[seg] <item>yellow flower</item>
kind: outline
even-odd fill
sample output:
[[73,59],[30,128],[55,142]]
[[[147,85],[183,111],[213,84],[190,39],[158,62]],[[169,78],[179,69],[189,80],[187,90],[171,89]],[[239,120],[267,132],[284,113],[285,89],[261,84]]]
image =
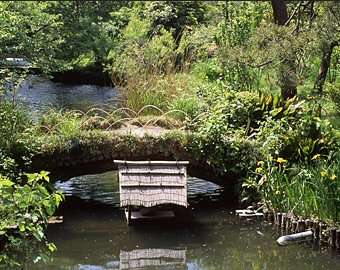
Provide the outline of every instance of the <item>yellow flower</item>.
[[323,170],[325,171],[321,171],[320,174],[322,177],[328,176],[326,175],[328,174],[327,171]]
[[317,154],[313,156],[312,159],[312,160],[319,159],[321,155],[319,154]]
[[337,178],[335,174],[334,174],[329,178],[334,181],[335,179],[336,181],[336,177]]
[[257,164],[259,166],[263,165],[264,163],[264,161],[258,161]]
[[257,167],[259,168],[256,168],[255,172],[257,173],[261,173],[262,172],[262,168],[261,167]]
[[279,163],[287,163],[288,161],[280,157],[279,158],[278,157],[276,161]]

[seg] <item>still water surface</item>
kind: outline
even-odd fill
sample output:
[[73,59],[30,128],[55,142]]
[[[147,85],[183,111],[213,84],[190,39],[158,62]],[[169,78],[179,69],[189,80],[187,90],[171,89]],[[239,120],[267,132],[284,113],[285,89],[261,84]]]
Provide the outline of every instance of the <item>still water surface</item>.
[[108,109],[116,106],[117,102],[117,92],[115,88],[92,85],[67,85],[60,83],[53,82],[47,78],[42,76],[32,75],[24,81],[15,93],[15,100],[20,103],[24,104],[29,110],[29,111],[37,116],[51,108],[56,109],[68,109],[86,111],[94,107],[105,109]]
[[[57,244],[58,250],[54,255],[52,262],[46,265],[32,265],[29,269],[35,270],[48,269],[89,270],[134,269],[161,269],[165,270],[174,269],[202,270],[233,269],[299,269],[304,270],[339,269],[340,264],[339,257],[331,253],[313,249],[306,244],[298,244],[287,247],[278,247],[275,242],[277,234],[270,225],[258,224],[240,224],[237,218],[226,208],[216,201],[215,206],[206,207],[198,201],[209,199],[217,200],[221,192],[217,185],[211,184],[199,179],[190,178],[188,187],[190,205],[194,219],[190,223],[178,224],[170,222],[127,226],[122,212],[117,206],[119,202],[118,186],[114,182],[115,172],[110,172],[103,174],[78,177],[66,182],[58,182],[57,186],[65,190],[67,194],[83,198],[84,205],[72,205],[63,211],[64,221],[62,225],[51,226],[48,231],[48,239]],[[95,207],[90,204],[92,200],[97,201]]]

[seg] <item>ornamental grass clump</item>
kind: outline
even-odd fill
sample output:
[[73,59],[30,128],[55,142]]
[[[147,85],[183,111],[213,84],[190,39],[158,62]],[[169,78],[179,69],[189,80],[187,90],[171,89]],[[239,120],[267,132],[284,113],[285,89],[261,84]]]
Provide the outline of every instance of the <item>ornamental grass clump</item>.
[[340,151],[339,138],[329,122],[316,116],[314,112],[308,109],[300,112],[297,117],[287,116],[277,120],[269,118],[262,126],[256,138],[262,145],[262,159],[258,162],[254,173],[250,173],[247,179],[243,184],[243,189],[248,190],[247,195],[252,194],[250,190],[255,191],[258,200],[262,200],[268,207],[277,211],[288,212],[308,218],[316,218],[335,223],[339,222],[340,200]]
[[340,156],[338,152],[327,159],[316,160],[312,163],[289,164],[289,161],[279,158],[275,160],[268,158],[267,160],[258,162],[258,166],[255,171],[260,180],[255,180],[254,178],[250,178],[242,185],[247,188],[255,188],[261,198],[269,207],[278,211],[289,212],[298,215],[310,218],[317,218],[332,222],[339,222],[340,200]]

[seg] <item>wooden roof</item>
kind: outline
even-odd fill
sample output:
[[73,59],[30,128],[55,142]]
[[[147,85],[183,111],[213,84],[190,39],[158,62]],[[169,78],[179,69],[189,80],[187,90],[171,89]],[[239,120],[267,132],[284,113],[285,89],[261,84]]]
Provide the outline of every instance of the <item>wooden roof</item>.
[[122,207],[127,206],[139,206],[150,207],[163,204],[174,204],[187,207],[187,176],[186,169],[187,161],[127,161],[115,160],[114,162],[118,165],[120,192],[120,203]]

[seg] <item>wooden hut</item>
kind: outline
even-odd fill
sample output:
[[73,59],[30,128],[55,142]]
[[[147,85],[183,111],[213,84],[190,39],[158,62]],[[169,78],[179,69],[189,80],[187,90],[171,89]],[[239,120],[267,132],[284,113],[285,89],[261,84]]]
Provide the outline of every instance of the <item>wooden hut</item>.
[[[131,161],[115,160],[114,163],[118,165],[119,182],[120,192],[120,205],[127,209],[127,216],[128,224],[132,218],[151,218],[151,215],[144,215],[145,209],[161,205],[169,205],[169,204],[187,207],[187,178],[186,165],[188,165],[188,161]],[[140,211],[136,211],[132,214],[130,209],[138,207]],[[161,212],[157,214],[167,216],[169,212]]]

